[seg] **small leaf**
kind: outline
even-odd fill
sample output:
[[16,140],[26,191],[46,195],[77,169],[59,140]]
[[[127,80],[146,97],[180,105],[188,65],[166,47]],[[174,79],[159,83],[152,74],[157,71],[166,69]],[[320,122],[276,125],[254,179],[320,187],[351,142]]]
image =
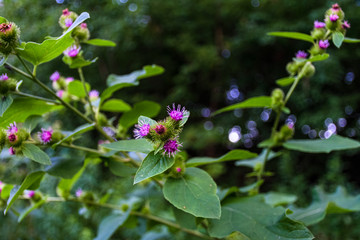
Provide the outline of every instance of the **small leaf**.
[[186,110],[183,115],[183,117],[180,121],[180,127],[183,127],[188,120],[190,116],[190,112]]
[[8,21],[6,18],[0,16],[0,24],[5,23],[9,22]]
[[38,147],[35,145],[27,143],[24,143],[22,147],[22,153],[23,153],[25,157],[29,158],[34,161],[39,163],[47,165],[51,165],[51,162],[49,156]]
[[303,140],[291,140],[284,143],[283,146],[284,147],[291,150],[294,150],[302,152],[315,153],[330,153],[331,151],[344,150],[359,148],[360,146],[360,142],[354,140],[349,138],[342,137],[337,135],[333,135],[329,139]]
[[227,198],[222,205],[222,212],[220,220],[212,219],[209,220],[209,235],[216,238],[224,238],[235,231],[239,232],[249,239],[254,240],[279,240],[309,240],[313,239],[313,236],[309,230],[302,224],[292,220],[285,215],[285,209],[281,207],[274,208],[264,203],[262,196],[256,196],[252,197],[232,198]]
[[145,139],[134,139],[130,140],[123,140],[107,144],[100,145],[106,149],[107,149],[119,151],[138,152],[148,153],[152,151],[154,149],[152,144],[150,143]]
[[100,110],[104,111],[113,112],[126,112],[131,110],[131,106],[122,100],[116,99],[111,99],[107,101],[101,106]]
[[1,191],[0,196],[2,199],[6,199],[10,196],[11,190],[12,190],[14,186],[9,184],[5,184],[7,185],[3,186]]
[[329,58],[330,55],[326,53],[317,55],[314,56],[309,58],[308,61],[312,62],[323,61]]
[[289,38],[294,39],[301,40],[313,43],[314,41],[312,37],[310,35],[302,33],[296,32],[270,32],[266,35],[281,37]]
[[97,235],[95,239],[93,240],[108,240],[116,231],[119,227],[123,225],[128,218],[130,214],[131,208],[129,208],[126,212],[122,212],[122,213],[119,212],[113,213],[102,220],[99,226]]
[[84,43],[96,46],[109,47],[115,47],[116,45],[116,43],[112,41],[108,40],[100,39],[91,39],[87,41]]
[[218,196],[216,194],[216,184],[210,176],[204,171],[198,168],[187,168],[185,174],[179,178],[168,178],[165,183],[163,189],[164,197],[172,204],[179,209],[180,209],[197,217],[210,218],[219,218],[221,214],[220,203]]
[[91,123],[87,123],[87,124],[82,125],[78,127],[74,130],[73,131],[68,133],[63,139],[58,142],[52,145],[54,146],[51,147],[55,147],[68,140],[76,136],[77,135],[90,131],[94,129],[95,123],[89,124]]
[[9,95],[7,96],[3,96],[0,101],[0,117],[4,116],[3,115],[10,106],[12,104],[13,100],[11,96]]
[[[86,93],[84,89],[83,84],[82,82],[78,80],[73,80],[75,81],[70,82],[68,86],[68,93],[72,95],[77,96],[77,97],[82,98],[86,97]],[[89,92],[91,88],[89,84],[87,82],[86,85],[87,92]]]
[[138,119],[138,123],[149,124],[151,126],[153,126],[157,124],[158,123],[154,120],[148,117],[144,116],[140,116]]
[[94,58],[93,60],[87,60],[82,57],[83,56],[78,56],[74,58],[68,56],[64,56],[62,59],[63,62],[68,65],[70,69],[72,69],[81,68],[89,65],[96,62],[98,58]]
[[[260,163],[263,164],[266,154],[267,149],[264,149],[261,153],[261,154],[254,158],[246,160],[237,161],[235,164],[237,166],[244,166],[248,167],[253,168],[258,164]],[[275,153],[271,151],[268,156],[267,161],[268,161],[280,155],[282,153],[276,152],[278,153]]]
[[40,182],[45,173],[46,172],[41,171],[37,171],[28,175],[22,183],[20,187],[14,187],[11,191],[10,197],[9,198],[7,202],[7,206],[4,212],[4,214],[6,214],[12,205],[22,192],[27,189],[31,189],[29,188],[35,183]]
[[291,84],[295,81],[295,78],[293,77],[286,77],[276,80],[276,84],[278,84],[278,85],[283,87],[287,86]]
[[108,166],[110,170],[114,175],[122,177],[128,177],[134,175],[136,172],[136,168],[133,167],[125,164],[126,163],[119,162],[115,160],[111,159],[109,159],[108,164]]
[[29,214],[34,210],[38,208],[44,204],[46,203],[46,198],[43,199],[37,202],[33,205],[29,207],[21,213],[21,214],[18,219],[18,223],[19,223]]
[[360,39],[352,38],[345,37],[343,42],[348,43],[360,43]]
[[152,177],[158,175],[162,173],[171,167],[175,162],[174,158],[173,157],[169,157],[165,155],[159,154],[154,154],[154,152],[150,152],[147,156],[143,161],[141,165],[137,171],[134,180],[134,184],[135,184]]
[[334,32],[332,35],[332,40],[334,44],[337,48],[341,48],[339,47],[341,46],[343,41],[344,41],[344,35],[340,32]]
[[228,106],[224,108],[218,110],[212,114],[213,116],[224,112],[233,110],[237,109],[250,108],[261,108],[266,107],[270,108],[271,106],[271,97],[267,96],[258,96],[260,97],[256,97],[250,98],[242,102]]
[[277,206],[282,205],[286,205],[294,203],[297,199],[297,196],[290,194],[281,193],[275,192],[269,192],[265,194],[264,198],[266,203],[274,207]]
[[191,158],[191,159],[186,162],[186,166],[189,167],[194,167],[203,165],[207,164],[218,163],[228,161],[239,160],[244,159],[253,158],[257,156],[257,154],[244,150],[233,150],[218,158],[202,157]]
[[156,116],[159,112],[161,108],[161,107],[158,103],[150,101],[144,101],[136,103],[133,107],[130,111],[124,113],[121,117],[118,123],[126,129],[133,125],[133,124],[137,123],[139,117],[142,115],[150,118]]

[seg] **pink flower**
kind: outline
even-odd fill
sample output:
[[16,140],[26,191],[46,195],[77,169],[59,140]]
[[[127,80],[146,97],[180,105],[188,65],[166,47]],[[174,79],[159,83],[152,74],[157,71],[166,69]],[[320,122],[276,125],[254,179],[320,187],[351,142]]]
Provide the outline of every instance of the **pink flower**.
[[70,18],[66,18],[64,22],[65,22],[65,26],[68,27],[69,27],[73,24],[73,20]]
[[308,57],[307,56],[308,54],[304,51],[299,50],[296,54],[296,58],[300,58],[304,59]]
[[65,17],[66,16],[70,15],[70,12],[67,8],[63,10],[62,13]]
[[180,167],[177,167],[176,170],[179,174],[182,170]]
[[136,129],[134,131],[134,137],[137,139],[139,139],[144,137],[148,135],[150,131],[150,124],[145,124],[147,123],[140,122],[140,124],[137,124],[135,125]]
[[50,142],[52,138],[52,135],[53,131],[50,127],[48,130],[42,128],[41,131],[42,132],[38,132],[38,136],[42,144],[46,144]]
[[171,140],[169,140],[165,143],[163,147],[164,153],[165,155],[166,153],[169,157],[174,156],[175,156],[176,153],[179,152],[179,147],[183,146],[175,139]]
[[318,44],[321,49],[327,49],[330,45],[329,41],[327,40],[320,40]]
[[12,147],[10,147],[9,150],[9,154],[11,155],[15,155],[15,149]]
[[13,123],[12,122],[8,128],[7,132],[10,133],[17,133],[18,131],[18,129],[16,125],[16,122]]
[[80,27],[83,29],[86,29],[87,28],[87,24],[85,23],[81,23]]
[[0,183],[0,194],[2,190],[5,185],[1,180]]
[[335,14],[331,14],[329,17],[330,21],[332,22],[336,22],[339,18],[339,16]]
[[63,52],[66,55],[72,58],[78,57],[76,56],[79,54],[81,47],[76,47],[78,46],[74,45],[70,47]]
[[12,24],[10,23],[6,24],[8,23],[3,23],[1,24],[0,25],[0,32],[6,33],[7,32],[11,30],[12,26]]
[[344,21],[343,25],[342,23],[342,28],[345,29],[349,29],[350,27],[350,23],[348,21]]
[[56,92],[56,95],[60,98],[62,98],[64,94],[64,90],[60,90]]
[[[16,134],[18,131],[18,129],[15,122],[12,125],[11,123],[7,131],[7,135],[9,142],[13,143],[17,141],[18,137]],[[11,152],[10,149],[9,151]]]
[[77,189],[75,194],[77,198],[80,198],[83,193],[83,190],[80,188]]
[[341,9],[338,3],[336,3],[332,5],[332,9],[333,11],[337,11],[341,10]]
[[50,80],[54,82],[60,79],[60,73],[57,71],[56,71],[50,76]]
[[323,28],[327,25],[323,22],[321,22],[316,20],[315,22],[314,20],[314,28],[318,28],[316,29],[320,28]]
[[158,125],[154,128],[154,130],[155,132],[160,135],[166,132],[166,127],[164,125],[160,124]]
[[176,109],[175,103],[173,103],[173,108],[171,109],[169,105],[167,108],[168,111],[167,111],[169,115],[173,120],[178,121],[182,120],[184,116],[187,111],[186,110],[184,106],[181,110],[181,105],[179,104]]
[[97,100],[99,97],[99,92],[96,90],[91,90],[89,93],[89,97],[91,101]]
[[66,83],[70,83],[70,82],[74,81],[74,78],[72,77],[68,77],[65,79]]
[[26,190],[25,189],[24,194],[25,197],[30,199],[34,197],[35,193],[35,191],[31,190]]
[[0,77],[0,81],[4,81],[8,80],[8,77],[6,73],[2,74]]

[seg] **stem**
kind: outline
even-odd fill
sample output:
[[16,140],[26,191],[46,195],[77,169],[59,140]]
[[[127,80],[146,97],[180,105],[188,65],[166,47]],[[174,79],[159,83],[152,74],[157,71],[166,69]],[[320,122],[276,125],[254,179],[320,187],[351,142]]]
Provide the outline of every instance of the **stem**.
[[92,106],[88,91],[87,90],[85,79],[83,73],[82,68],[78,68],[78,71],[81,82],[82,82],[85,93],[85,97],[89,105],[91,114],[93,116],[95,123],[96,121],[96,116]]
[[33,95],[22,92],[16,91],[11,91],[13,92],[9,92],[12,94],[21,96],[35,99],[40,100],[47,102],[50,102],[55,104],[60,105],[60,103],[58,101],[46,98],[45,98],[38,96]]
[[[177,229],[179,230],[198,237],[211,240],[212,238],[200,232],[193,230],[181,227],[180,225],[165,219],[156,216],[151,214],[145,214],[140,212],[134,211],[130,211],[130,215],[136,216],[148,219]],[[118,210],[123,210],[121,206],[116,205],[112,204],[95,202],[92,201],[82,200],[75,198],[64,199],[59,197],[48,197],[45,202],[63,202],[70,201],[74,202],[83,203],[95,206],[107,208]]]

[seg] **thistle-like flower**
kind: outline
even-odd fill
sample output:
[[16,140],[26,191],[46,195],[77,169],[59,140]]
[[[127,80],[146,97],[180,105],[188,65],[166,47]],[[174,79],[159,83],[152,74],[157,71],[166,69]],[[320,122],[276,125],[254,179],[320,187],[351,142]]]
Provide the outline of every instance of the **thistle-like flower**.
[[76,191],[75,195],[78,199],[79,198],[82,196],[83,192],[84,191],[80,188],[79,187]]
[[1,180],[0,183],[0,194],[2,190],[5,185]]
[[299,50],[296,54],[296,58],[300,58],[303,59],[307,58],[308,54],[304,51]]
[[179,148],[180,147],[183,145],[176,140],[178,139],[170,139],[165,143],[163,147],[164,155],[168,155],[169,157],[177,155],[175,154],[180,151]]
[[74,45],[70,47],[63,52],[66,56],[73,58],[77,57],[80,52],[81,47],[80,46],[78,47],[75,45]]
[[335,14],[331,14],[329,17],[330,21],[332,22],[336,22],[339,18],[339,16]]
[[321,22],[316,20],[315,22],[314,20],[314,28],[319,29],[319,28],[323,28],[327,25],[323,22]]
[[24,196],[29,199],[33,198],[35,194],[35,191],[33,190],[25,190],[24,192]]
[[15,149],[12,147],[10,147],[9,150],[9,154],[11,155],[15,155]]
[[70,27],[73,23],[73,20],[70,18],[66,18],[64,22],[66,27]]
[[173,107],[171,110],[170,106],[167,107],[168,113],[171,118],[176,121],[179,121],[183,119],[187,111],[186,110],[184,106],[182,109],[180,104],[179,104],[176,109],[175,103],[173,103],[172,107]]
[[57,71],[56,71],[50,76],[50,80],[54,82],[60,79],[60,73]]
[[99,97],[99,92],[96,90],[91,90],[89,93],[89,97],[91,101],[97,100]]
[[63,98],[64,92],[64,90],[60,90],[56,92],[56,94],[59,98]]
[[41,131],[42,132],[38,132],[38,136],[42,144],[46,144],[50,142],[52,139],[53,130],[50,128],[47,130],[42,128]]
[[150,124],[149,124],[142,122],[138,122],[140,123],[135,125],[136,129],[134,131],[134,136],[137,140],[138,139],[142,138],[148,135],[150,131]]
[[327,49],[330,45],[329,41],[327,40],[320,40],[318,44],[321,49]]
[[350,27],[350,23],[348,21],[344,21],[342,25],[342,28],[345,29],[349,29]]
[[18,129],[15,122],[12,124],[10,124],[9,128],[8,126],[7,134],[9,142],[13,143],[13,142],[17,141],[18,137],[16,134],[18,131]]

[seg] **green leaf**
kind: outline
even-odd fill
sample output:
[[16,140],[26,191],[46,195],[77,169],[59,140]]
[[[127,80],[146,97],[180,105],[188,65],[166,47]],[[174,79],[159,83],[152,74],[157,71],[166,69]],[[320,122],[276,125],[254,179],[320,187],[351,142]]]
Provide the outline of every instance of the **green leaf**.
[[334,193],[329,194],[325,193],[323,189],[318,186],[315,190],[315,199],[319,199],[306,208],[298,208],[294,206],[290,207],[292,213],[288,214],[289,217],[297,221],[302,222],[307,225],[312,225],[317,223],[321,221],[325,218],[326,214],[337,213],[360,212],[360,195],[354,196],[349,196],[346,191],[343,187],[338,187]]
[[297,199],[297,196],[290,194],[281,193],[275,192],[269,192],[264,195],[265,200],[265,204],[266,203],[274,207],[280,205],[286,205],[294,203]]
[[109,159],[108,164],[108,166],[110,170],[114,175],[122,177],[128,177],[134,175],[136,172],[136,168],[133,167],[125,164],[126,163],[119,162],[115,160],[111,159]]
[[257,154],[244,150],[233,150],[218,158],[202,157],[198,157],[189,159],[186,163],[187,168],[188,167],[194,167],[203,165],[207,164],[218,163],[228,161],[239,160],[244,159],[253,158],[257,156]]
[[22,192],[27,189],[30,189],[31,186],[36,183],[40,182],[45,173],[44,171],[35,171],[37,172],[30,173],[25,179],[22,183],[20,187],[14,187],[11,191],[10,197],[9,198],[7,202],[7,206],[4,212],[4,214],[6,214],[12,205]]
[[0,16],[0,24],[5,23],[9,22],[8,21],[6,18]]
[[9,55],[3,56],[2,54],[0,57],[0,67],[4,65],[5,64],[7,60]]
[[255,196],[253,197],[233,198],[229,198],[225,200],[222,206],[222,212],[220,220],[213,219],[209,220],[209,235],[216,238],[223,238],[236,231],[241,233],[247,238],[253,240],[279,240],[308,240],[313,239],[313,236],[309,230],[302,224],[292,220],[285,215],[285,209],[281,207],[274,208],[264,203],[262,196]]
[[106,149],[107,149],[119,151],[138,152],[148,153],[152,151],[154,149],[152,144],[150,143],[145,139],[134,139],[130,140],[123,140],[107,144],[100,145]]
[[118,75],[110,74],[107,80],[108,88],[104,90],[100,97],[102,102],[103,101],[104,101],[112,96],[112,94],[116,91],[126,87],[138,86],[139,84],[139,80],[141,79],[150,77],[158,75],[163,73],[164,71],[165,70],[161,67],[156,65],[146,65],[148,66],[144,66],[142,70],[135,71],[129,74],[120,76]]
[[153,126],[157,124],[158,123],[154,120],[148,117],[144,116],[140,116],[138,119],[138,123],[149,124],[151,126]]
[[52,158],[52,166],[48,167],[45,171],[50,175],[51,175],[67,179],[70,179],[80,170],[84,163],[83,160],[79,160],[72,158],[66,158],[58,157],[56,158]]
[[266,35],[281,37],[289,38],[294,39],[305,41],[313,43],[314,41],[312,37],[310,35],[302,33],[296,32],[270,32]]
[[33,205],[28,207],[27,209],[22,212],[18,219],[18,223],[19,223],[29,214],[34,210],[39,208],[41,206],[46,203],[46,198],[43,199],[37,202]]
[[133,109],[129,111],[124,113],[121,117],[118,123],[126,129],[133,125],[133,124],[137,123],[139,116],[144,115],[142,116],[151,117],[155,117],[159,112],[161,108],[161,107],[158,103],[150,101],[144,101],[134,104]]
[[196,218],[192,215],[180,210],[177,208],[173,207],[172,209],[177,222],[181,227],[189,229],[193,229],[195,230],[197,229],[196,224]]
[[312,62],[323,61],[329,58],[330,55],[326,53],[317,55],[314,56],[309,58],[308,61]]
[[71,37],[71,33],[74,28],[90,17],[87,12],[83,12],[75,21],[64,34],[57,38],[51,38],[46,40],[40,44],[39,43],[29,42],[22,44],[21,47],[17,48],[17,53],[22,57],[34,65],[38,65],[52,60],[62,54],[66,49],[72,45],[74,41]]
[[276,84],[278,84],[278,85],[283,87],[287,86],[291,84],[295,81],[295,78],[293,77],[286,77],[276,80]]
[[[237,166],[244,166],[252,168],[255,168],[256,165],[260,163],[263,164],[264,160],[265,160],[266,152],[268,150],[264,149],[261,153],[261,154],[254,158],[245,160],[238,161],[234,164]],[[267,159],[267,161],[268,161],[280,155],[282,153],[278,152],[277,153],[270,151],[269,155]]]
[[69,66],[70,70],[71,69],[81,68],[89,65],[96,62],[98,58],[94,58],[93,60],[87,60],[82,57],[83,56],[78,56],[74,58],[67,56],[63,56],[62,61]]
[[188,120],[190,116],[190,112],[186,110],[183,115],[183,118],[181,120],[179,126],[180,124],[180,127],[184,126],[185,124]]
[[9,95],[7,96],[3,96],[0,101],[0,117],[4,116],[3,115],[13,102],[13,100],[11,96]]
[[27,143],[24,143],[22,146],[22,153],[23,153],[25,157],[29,158],[34,161],[39,163],[47,165],[51,165],[51,162],[49,156],[38,147],[35,145]]
[[13,102],[13,103],[4,114],[2,118],[0,118],[0,127],[4,127],[3,128],[7,127],[10,123],[17,122],[17,123],[24,122],[29,116],[34,115],[42,115],[48,112],[58,110],[62,108],[62,106],[57,105],[45,102],[44,101],[25,98],[16,98]]
[[110,238],[116,231],[119,227],[123,225],[128,218],[130,214],[131,208],[130,208],[125,212],[115,212],[108,216],[102,220],[99,226],[97,235],[95,239],[93,240],[105,240],[110,239]]
[[108,40],[100,39],[91,39],[87,41],[84,43],[96,46],[109,47],[115,47],[116,45],[116,43],[112,41]]
[[256,97],[250,98],[242,102],[228,106],[219,110],[218,110],[212,114],[213,116],[224,112],[233,110],[237,109],[250,108],[261,108],[266,107],[270,108],[271,106],[271,97],[267,96],[258,96],[260,97]]
[[334,44],[337,48],[341,48],[339,47],[341,46],[343,41],[344,41],[344,35],[340,32],[334,32],[332,35],[332,40]]
[[51,146],[54,147],[55,147],[64,142],[65,142],[70,139],[76,136],[77,135],[90,131],[94,129],[95,123],[89,124],[91,123],[87,123],[87,124],[82,125],[78,127],[74,130],[73,131],[68,133],[63,139],[56,143]]
[[291,150],[294,150],[302,152],[315,153],[330,153],[331,151],[344,150],[352,149],[360,147],[360,142],[354,140],[349,138],[342,137],[338,135],[333,135],[328,139],[320,140],[322,139],[310,140],[291,140],[284,143],[283,146],[284,147]]
[[[73,80],[75,81],[70,82],[68,86],[68,93],[72,95],[76,96],[80,98],[82,98],[86,97],[86,93],[82,82],[78,80]],[[89,92],[91,88],[89,84],[87,82],[86,85],[87,92]]]
[[0,196],[2,199],[6,199],[10,196],[11,190],[12,190],[14,186],[9,184],[6,184],[6,185],[2,187],[1,193]]
[[126,112],[131,110],[131,106],[122,100],[116,99],[111,99],[107,101],[100,107],[100,110],[104,111],[113,112]]
[[29,133],[30,132],[33,131],[40,122],[43,121],[43,117],[38,115],[31,115],[33,116],[29,116],[26,120],[23,125],[23,127],[27,129]]
[[345,37],[343,42],[348,43],[360,43],[360,39],[352,38]]
[[169,157],[165,155],[159,154],[154,154],[154,152],[150,152],[142,162],[141,166],[139,168],[136,173],[134,180],[134,184],[136,184],[142,181],[162,173],[171,167],[175,162],[174,158],[173,157]]
[[221,214],[220,203],[218,196],[216,194],[216,184],[210,176],[204,171],[198,168],[187,168],[185,174],[179,178],[168,178],[165,183],[163,189],[164,197],[172,204],[177,208],[180,209],[197,217],[210,218],[219,218]]

